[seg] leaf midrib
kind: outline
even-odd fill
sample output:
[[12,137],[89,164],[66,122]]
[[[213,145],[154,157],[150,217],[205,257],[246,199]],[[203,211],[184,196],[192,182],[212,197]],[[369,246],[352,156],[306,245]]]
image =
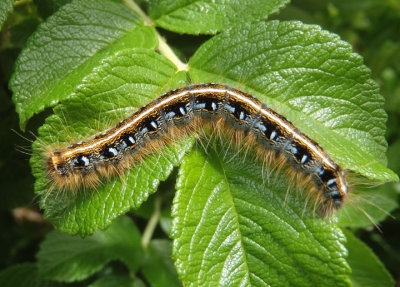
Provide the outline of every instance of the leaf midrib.
[[[243,237],[242,233],[240,229],[239,218],[238,214],[233,198],[230,184],[226,175],[226,171],[224,167],[223,163],[218,153],[214,153],[217,155],[217,161],[219,166],[219,170],[221,171],[223,176],[223,180],[224,180],[228,190],[227,191],[229,196],[230,204],[232,208],[234,214],[235,224],[237,226],[237,230],[239,235],[240,247],[242,251],[243,249],[243,254],[246,271],[247,282],[250,284],[251,283],[251,279],[249,275],[251,273],[249,267],[246,254],[246,250],[243,245]],[[207,157],[206,161],[209,165],[210,163],[209,161]]]

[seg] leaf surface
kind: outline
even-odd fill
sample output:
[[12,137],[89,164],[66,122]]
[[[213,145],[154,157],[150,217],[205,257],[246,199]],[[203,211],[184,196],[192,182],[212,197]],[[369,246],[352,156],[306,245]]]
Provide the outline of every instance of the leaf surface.
[[228,148],[217,147],[204,151],[198,148],[185,158],[180,170],[173,210],[172,236],[174,240],[173,253],[178,273],[186,286],[200,286],[204,285],[219,286],[349,286],[348,276],[349,269],[345,259],[346,253],[343,234],[334,224],[324,219],[313,217],[311,213],[304,209],[304,201],[287,191],[287,181],[284,176],[280,177],[271,170],[266,169],[267,178],[262,173],[260,168],[250,156],[244,159]]
[[174,264],[171,258],[171,243],[169,240],[159,239],[153,239],[150,243],[146,251],[147,259],[146,264],[142,267],[141,271],[146,279],[151,285],[153,287],[165,287],[182,286],[175,269]]
[[13,99],[20,117],[20,126],[24,127],[28,119],[34,114],[41,112],[47,107],[53,106],[58,102],[71,96],[72,92],[81,82],[84,77],[104,58],[115,53],[125,47],[142,47],[153,49],[158,45],[154,29],[147,27],[143,27],[143,21],[133,11],[121,4],[111,1],[90,1],[75,1],[62,7],[44,22],[30,38],[25,49],[20,54],[15,65],[15,71],[10,82],[10,87],[13,92]]
[[350,169],[367,177],[379,181],[398,180],[398,176],[386,167],[386,159],[385,155],[387,144],[384,136],[386,128],[385,124],[387,116],[383,108],[384,99],[378,92],[378,87],[371,78],[369,69],[362,63],[362,58],[353,52],[351,46],[336,35],[322,30],[319,26],[307,25],[294,21],[281,22],[277,21],[271,21],[245,25],[228,30],[214,37],[201,46],[189,62],[191,79],[195,82],[222,82],[246,91],[258,98],[294,123],[299,129],[316,141],[344,168]]
[[74,234],[78,232],[82,235],[91,234],[94,230],[108,226],[115,218],[133,208],[139,207],[148,197],[151,193],[155,192],[160,181],[166,179],[170,173],[193,143],[193,139],[189,138],[168,147],[161,152],[153,154],[133,167],[119,178],[114,178],[109,181],[104,181],[96,190],[60,191],[56,189],[49,193],[51,185],[46,174],[45,166],[46,157],[44,152],[82,140],[87,140],[101,131],[112,127],[121,120],[132,114],[138,108],[148,103],[163,92],[171,89],[176,85],[184,85],[185,77],[176,74],[176,69],[171,62],[154,52],[142,49],[127,49],[102,60],[101,64],[93,73],[86,77],[74,96],[69,100],[55,108],[55,114],[47,119],[45,124],[39,130],[39,138],[33,146],[34,154],[31,160],[34,174],[37,179],[35,186],[35,191],[42,196],[41,206],[45,211],[45,216],[62,231]]
[[352,271],[350,278],[354,287],[372,287],[377,286],[386,287],[390,287],[394,286],[394,281],[390,274],[386,269],[383,264],[372,251],[370,248],[357,238],[349,231],[344,231],[347,239],[346,247],[349,253],[348,260],[351,267]]
[[236,1],[208,0],[152,0],[149,6],[149,13],[155,24],[165,29],[180,33],[195,34],[214,34],[245,22],[249,22],[264,19],[277,12],[289,2],[288,0],[274,0],[266,1],[260,0],[252,1],[234,0]]
[[348,203],[343,206],[337,213],[340,225],[345,227],[358,228],[363,228],[377,224],[385,219],[394,210],[399,207],[399,200],[400,183],[389,183],[372,189],[373,190],[361,189],[350,198]]
[[0,1],[0,30],[7,19],[8,15],[13,9],[13,3],[17,0],[2,0],[4,1]]
[[87,278],[99,270],[106,264],[112,260],[121,260],[128,266],[131,272],[136,272],[141,263],[140,259],[143,255],[140,243],[140,232],[129,217],[123,216],[115,221],[106,231],[97,231],[92,236],[85,238],[70,235],[56,231],[50,232],[40,246],[40,251],[37,253],[39,273],[42,277],[60,282],[67,282],[80,281]]

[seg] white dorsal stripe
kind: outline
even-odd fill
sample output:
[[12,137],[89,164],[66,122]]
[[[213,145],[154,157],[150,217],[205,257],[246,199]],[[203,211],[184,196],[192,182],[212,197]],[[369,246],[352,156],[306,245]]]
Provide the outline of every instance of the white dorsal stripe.
[[[141,123],[151,115],[157,114],[166,107],[177,102],[179,103],[182,98],[190,99],[191,108],[186,110],[183,106],[179,106],[179,112],[184,115],[193,111],[194,101],[197,95],[206,94],[224,99],[223,104],[211,100],[211,110],[216,111],[219,107],[226,113],[234,113],[238,107],[240,111],[239,118],[241,121],[248,117],[255,120],[248,120],[247,124],[249,128],[256,127],[259,131],[264,132],[271,127],[257,122],[256,118],[262,118],[269,121],[273,125],[269,139],[277,141],[279,140],[280,144],[290,142],[285,148],[293,155],[301,156],[300,164],[304,164],[311,160],[309,164],[314,167],[318,164],[321,169],[329,168],[335,172],[336,178],[329,179],[326,185],[332,185],[336,182],[344,193],[347,193],[347,184],[343,173],[338,166],[318,144],[294,127],[292,123],[285,118],[264,105],[256,99],[244,93],[226,86],[214,84],[208,84],[206,85],[195,85],[182,88],[171,92],[152,102],[136,113],[117,127],[101,134],[95,139],[77,144],[77,146],[64,149],[61,154],[66,157],[79,153],[89,152],[100,148],[114,142],[121,135],[132,131],[135,126]],[[107,151],[116,156],[121,146],[110,146]],[[292,142],[295,142],[307,150],[307,154],[299,155],[300,152]],[[156,130],[163,124],[152,120],[149,124]],[[122,146],[126,145],[129,141],[132,145],[136,142],[132,135],[128,139],[121,143]],[[91,158],[81,157],[84,164],[93,164]],[[148,132],[148,127],[144,126],[140,131],[142,136]],[[243,106],[241,107],[227,101],[229,98]],[[172,118],[176,116],[174,111],[167,114]],[[205,103],[200,103],[201,107],[205,108]],[[323,171],[317,172],[320,177],[323,173]]]

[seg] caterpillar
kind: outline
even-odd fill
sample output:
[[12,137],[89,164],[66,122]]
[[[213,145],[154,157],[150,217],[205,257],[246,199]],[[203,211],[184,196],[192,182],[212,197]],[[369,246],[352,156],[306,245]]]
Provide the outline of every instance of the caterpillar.
[[266,154],[272,151],[291,163],[295,170],[306,177],[311,179],[322,200],[322,212],[327,213],[342,206],[348,193],[348,187],[343,169],[331,159],[327,153],[315,142],[297,128],[288,120],[249,94],[225,85],[217,84],[196,84],[167,92],[148,104],[136,111],[133,115],[118,123],[115,127],[97,135],[92,139],[49,151],[46,157],[46,168],[48,177],[52,184],[60,189],[67,189],[76,190],[86,186],[95,187],[105,178],[118,174],[130,167],[148,153],[149,145],[155,142],[162,143],[175,134],[190,133],[205,124],[215,128],[222,126],[228,126],[238,133],[251,136],[257,144],[259,153]]

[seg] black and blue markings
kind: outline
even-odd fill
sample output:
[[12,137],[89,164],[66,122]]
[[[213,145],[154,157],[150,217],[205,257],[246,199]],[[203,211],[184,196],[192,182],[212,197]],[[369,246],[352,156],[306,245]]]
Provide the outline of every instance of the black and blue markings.
[[165,122],[166,120],[167,124],[172,123],[184,123],[191,119],[192,116],[193,106],[191,99],[188,97],[184,98],[179,101],[177,101],[173,104],[164,107],[162,111],[163,111]]
[[70,164],[71,164],[72,167],[85,168],[89,166],[91,161],[89,156],[84,155],[80,154],[72,160]]
[[194,97],[193,102],[193,109],[196,114],[199,113],[206,113],[211,115],[214,114],[218,114],[220,109],[221,109],[222,104],[220,100],[219,99],[206,94],[207,95],[196,96]]

